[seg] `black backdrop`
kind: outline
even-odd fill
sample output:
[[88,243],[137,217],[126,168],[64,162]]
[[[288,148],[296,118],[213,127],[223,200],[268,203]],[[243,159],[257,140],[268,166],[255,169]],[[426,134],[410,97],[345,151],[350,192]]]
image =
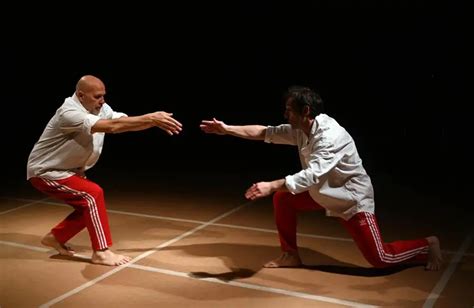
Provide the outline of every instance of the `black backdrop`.
[[189,175],[234,175],[253,174],[256,179],[271,179],[298,170],[296,149],[225,137],[205,135],[199,129],[200,120],[216,117],[230,124],[279,124],[284,122],[281,95],[289,85],[299,84],[310,86],[319,90],[326,103],[327,113],[336,118],[353,135],[366,168],[372,177],[386,175],[394,181],[431,194],[438,194],[441,187],[455,193],[468,186],[459,178],[469,174],[466,69],[466,40],[467,24],[462,7],[439,8],[435,11],[418,1],[406,7],[396,7],[388,0],[375,8],[337,0],[331,8],[320,4],[179,4],[172,6],[113,8],[121,13],[87,11],[87,15],[79,11],[34,21],[21,32],[17,24],[9,25],[12,40],[2,46],[2,104],[5,109],[2,154],[5,184],[25,181],[25,166],[29,152],[51,116],[66,97],[72,95],[76,81],[84,74],[93,74],[101,78],[107,86],[107,101],[116,110],[135,115],[158,110],[173,112],[176,118],[184,124],[184,131],[180,136],[168,137],[159,129],[107,136],[102,157],[94,170],[100,172],[119,171],[139,177],[144,174],[185,177]]

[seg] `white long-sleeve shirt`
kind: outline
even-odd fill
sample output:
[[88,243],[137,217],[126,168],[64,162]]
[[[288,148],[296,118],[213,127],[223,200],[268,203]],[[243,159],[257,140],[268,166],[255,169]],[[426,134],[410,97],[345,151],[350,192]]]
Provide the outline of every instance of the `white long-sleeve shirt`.
[[311,129],[310,135],[307,137],[301,129],[294,129],[288,124],[276,126],[268,126],[266,131],[265,142],[280,144],[286,144],[298,146],[302,170],[295,174],[286,176],[286,186],[291,193],[295,194],[307,191],[315,201],[326,209],[327,215],[340,217],[346,220],[350,219],[353,215],[359,212],[367,212],[374,213],[374,198],[373,189],[370,178],[365,171],[353,140],[349,133],[332,118],[325,114],[321,114],[316,117]]
[[53,180],[63,179],[76,174],[82,175],[87,170],[94,166],[98,160],[102,150],[104,139],[104,133],[91,133],[91,129],[99,119],[115,119],[126,115],[126,114],[113,111],[111,107],[104,103],[98,115],[92,114],[85,109],[75,94],[71,97],[66,98],[64,102],[57,110],[55,114],[50,120],[39,139],[34,146],[29,156],[27,166],[27,179],[34,177],[42,177]]

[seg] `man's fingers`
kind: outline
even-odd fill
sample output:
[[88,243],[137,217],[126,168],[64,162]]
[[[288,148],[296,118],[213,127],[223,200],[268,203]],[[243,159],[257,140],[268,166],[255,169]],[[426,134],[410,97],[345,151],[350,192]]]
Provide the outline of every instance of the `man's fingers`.
[[182,124],[178,121],[175,119],[171,117],[170,116],[169,120],[176,125],[180,127],[182,127]]
[[248,199],[253,200],[257,199],[260,195],[260,191],[258,189],[256,184],[254,184],[246,191],[245,196]]
[[167,132],[169,135],[178,134],[182,131],[182,128],[179,126],[171,122],[167,121],[158,121],[154,123],[156,124],[156,126]]
[[182,124],[175,120],[171,118],[167,119],[162,119],[159,121],[155,121],[155,122],[158,126],[162,125],[164,127],[171,129],[176,129],[181,130],[182,126]]
[[172,117],[172,113],[164,113],[162,118],[157,120],[162,121],[166,121],[174,123],[175,125],[182,126],[182,124],[178,121]]
[[156,112],[155,115],[155,122],[158,121],[167,121],[172,122],[176,125],[182,127],[182,124],[177,120],[173,118],[173,113],[170,113],[162,111],[160,112]]
[[179,128],[167,125],[158,126],[164,130],[177,134],[181,131],[181,128]]

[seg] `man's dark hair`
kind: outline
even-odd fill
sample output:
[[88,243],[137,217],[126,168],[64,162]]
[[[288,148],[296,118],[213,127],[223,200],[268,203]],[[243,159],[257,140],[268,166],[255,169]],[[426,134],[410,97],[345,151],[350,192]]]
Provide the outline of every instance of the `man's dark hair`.
[[323,101],[320,96],[317,92],[307,87],[299,86],[290,86],[284,96],[285,103],[288,99],[292,98],[293,107],[298,113],[302,113],[304,107],[307,106],[310,108],[310,116],[314,117],[324,112],[324,106]]

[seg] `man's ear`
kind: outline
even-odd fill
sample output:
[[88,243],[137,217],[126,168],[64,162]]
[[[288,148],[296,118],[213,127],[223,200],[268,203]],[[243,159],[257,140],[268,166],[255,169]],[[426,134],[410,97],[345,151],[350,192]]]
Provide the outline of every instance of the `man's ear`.
[[307,105],[306,104],[303,108],[302,113],[303,116],[309,117],[310,113],[310,107]]
[[83,91],[79,90],[77,91],[76,92],[76,96],[80,99],[82,99],[84,95]]

